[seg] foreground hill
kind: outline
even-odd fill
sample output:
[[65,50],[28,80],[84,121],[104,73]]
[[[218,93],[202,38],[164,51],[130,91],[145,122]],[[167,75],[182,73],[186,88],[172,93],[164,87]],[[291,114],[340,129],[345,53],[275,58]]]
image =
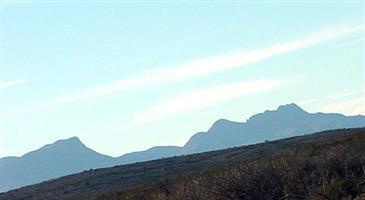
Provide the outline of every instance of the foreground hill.
[[169,146],[154,147],[145,151],[129,153],[116,158],[102,155],[88,148],[76,137],[56,142],[20,157],[13,157],[1,158],[3,164],[2,183],[1,191],[6,191],[24,186],[67,175],[80,172],[92,168],[110,167],[116,165],[145,161],[162,158],[196,153],[215,150],[244,145],[299,135],[333,129],[346,128],[365,127],[365,116],[345,116],[340,114],[308,113],[295,104],[281,105],[276,110],[268,111],[254,115],[245,122],[234,122],[223,119],[216,121],[207,132],[200,132],[192,136],[188,142],[183,147]]
[[11,191],[0,195],[0,200],[41,199],[192,199],[349,199],[360,198],[365,189],[365,128],[349,129],[335,130],[273,141],[268,141],[258,144],[185,156],[176,157],[95,170],[91,170]]

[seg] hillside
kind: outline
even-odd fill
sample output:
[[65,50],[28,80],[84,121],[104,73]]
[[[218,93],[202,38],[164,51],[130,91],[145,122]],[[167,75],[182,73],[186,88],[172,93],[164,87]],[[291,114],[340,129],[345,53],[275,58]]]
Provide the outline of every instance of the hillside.
[[296,199],[303,199],[307,197],[311,199],[331,199],[354,198],[364,192],[365,169],[365,128],[358,129],[347,129],[328,131],[273,141],[267,141],[263,143],[185,156],[174,157],[145,162],[87,171],[15,190],[0,195],[0,200],[41,199],[277,199],[278,196],[293,200],[290,195],[296,195]]
[[360,115],[354,116],[345,116],[341,114],[333,113],[310,113],[304,110],[294,103],[279,106],[276,110],[268,110],[254,115],[244,122],[236,122],[223,119],[218,120],[205,132],[198,132],[191,137],[183,147],[168,146],[162,147],[156,147],[140,152],[129,153],[120,157],[121,163],[131,163],[179,155],[204,152],[232,147],[252,144],[269,140],[279,139],[294,136],[334,129],[365,127],[365,116]]
[[365,127],[365,116],[345,116],[341,114],[327,113],[310,113],[305,111],[294,103],[280,106],[275,110],[266,111],[252,116],[245,122],[235,122],[223,119],[217,120],[208,131],[196,133],[190,139],[183,147],[169,146],[163,146],[153,147],[144,151],[128,153],[116,158],[100,154],[86,147],[79,139],[75,137],[50,144],[32,152],[28,153],[21,157],[11,157],[1,158],[3,164],[2,183],[1,191],[5,191],[63,176],[81,172],[93,168],[110,167],[116,165],[126,164],[151,160],[162,158],[203,152],[262,142],[266,140],[272,140],[332,129]]
[[112,166],[116,164],[114,158],[100,154],[88,148],[77,138],[73,137],[66,140],[60,140],[52,144],[48,144],[37,150],[27,153],[20,158],[14,157],[6,157],[2,159],[2,187],[4,190],[14,188],[21,186],[28,185],[63,176],[67,174],[79,173],[85,169],[105,167],[108,166]]

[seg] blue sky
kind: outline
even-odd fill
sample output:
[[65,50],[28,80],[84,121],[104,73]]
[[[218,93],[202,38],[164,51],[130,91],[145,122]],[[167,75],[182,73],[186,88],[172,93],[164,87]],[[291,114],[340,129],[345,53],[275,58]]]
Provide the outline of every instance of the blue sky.
[[175,1],[150,3],[144,2],[89,2],[3,1],[2,6],[2,30],[3,44],[2,79],[0,83],[2,105],[1,126],[1,157],[12,155],[18,156],[59,139],[77,136],[88,146],[97,151],[114,156],[159,145],[183,145],[195,132],[207,130],[215,120],[222,118],[237,121],[244,121],[253,114],[275,108],[280,105],[294,102],[311,112],[337,112],[349,115],[364,114],[364,2],[298,2],[294,3],[282,2],[182,2]]

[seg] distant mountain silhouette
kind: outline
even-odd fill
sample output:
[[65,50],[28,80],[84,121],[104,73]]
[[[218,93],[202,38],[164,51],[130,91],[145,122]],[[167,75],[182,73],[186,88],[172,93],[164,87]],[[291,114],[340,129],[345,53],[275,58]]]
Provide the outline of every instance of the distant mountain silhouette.
[[177,155],[188,154],[221,149],[248,144],[256,143],[268,140],[278,139],[293,136],[333,129],[344,128],[365,127],[365,116],[345,116],[341,114],[309,113],[305,111],[294,103],[290,104],[279,106],[277,110],[262,112],[251,117],[245,122],[235,122],[224,119],[217,120],[207,132],[199,132],[192,136],[186,144],[182,147],[171,146],[167,147],[155,147],[145,151],[130,153],[120,157],[122,163],[128,163],[148,160]]
[[[94,170],[90,170],[18,189],[5,193],[0,193],[0,200],[42,200],[46,199],[57,200],[65,199],[82,200],[101,199],[105,200],[124,199],[224,199],[230,197],[237,199],[280,199],[285,195],[281,188],[288,187],[288,194],[297,192],[310,199],[324,199],[317,195],[322,194],[330,199],[360,199],[364,191],[361,186],[363,179],[362,166],[363,162],[361,158],[365,153],[365,128],[357,128],[355,129],[338,129],[254,144],[220,150],[167,158]],[[304,199],[295,195],[288,195],[287,199]],[[360,198],[346,198],[352,195]],[[323,178],[335,181],[322,181]],[[241,180],[248,180],[243,185]],[[210,189],[221,191],[216,193]],[[273,160],[279,159],[274,165]],[[337,161],[343,161],[340,165]],[[331,156],[324,156],[330,153]],[[256,190],[258,186],[261,190]]]
[[128,153],[123,155],[118,158],[120,164],[126,164],[131,163],[144,161],[157,159],[165,157],[169,157],[183,154],[182,150],[183,148],[175,146],[156,146],[158,147],[153,147],[147,150],[143,151]]
[[191,137],[190,139],[184,147],[187,152],[200,152],[249,144],[261,142],[265,140],[269,140],[276,139],[309,133],[332,129],[357,127],[361,127],[365,126],[365,116],[350,116],[348,117],[341,114],[308,113],[295,104],[290,104],[279,106],[277,110],[264,112],[250,117],[247,121],[242,123],[229,121],[223,119],[216,121],[210,129],[206,132],[198,133]]
[[5,191],[23,186],[32,184],[74,173],[80,172],[86,169],[112,166],[115,161],[115,158],[100,154],[88,148],[83,144],[80,141],[77,137],[73,137],[66,140],[60,140],[52,144],[48,144],[37,150],[28,153],[20,157],[6,157],[1,160],[3,165],[2,182],[2,190]]
[[88,148],[80,142],[78,138],[74,137],[66,140],[61,140],[19,157],[10,157],[2,158],[3,166],[3,185],[2,190],[5,191],[27,185],[93,168],[109,167],[115,165],[144,161],[174,156],[201,152],[220,149],[265,141],[327,130],[343,128],[348,128],[365,127],[365,116],[345,116],[341,114],[309,113],[305,111],[295,104],[281,105],[276,110],[262,112],[251,117],[245,122],[235,122],[223,119],[217,120],[207,132],[201,132],[194,134],[183,147],[169,146],[164,146],[154,147],[144,151],[129,153],[116,158],[111,157],[100,154]]

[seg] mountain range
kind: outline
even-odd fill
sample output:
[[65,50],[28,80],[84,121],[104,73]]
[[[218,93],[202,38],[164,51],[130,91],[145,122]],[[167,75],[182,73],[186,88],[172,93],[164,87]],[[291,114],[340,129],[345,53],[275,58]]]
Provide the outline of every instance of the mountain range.
[[362,169],[365,152],[365,128],[331,130],[248,145],[238,147],[159,159],[99,169],[86,170],[81,172],[13,190],[5,193],[0,193],[0,200],[100,200],[158,200],[167,199],[171,200],[202,199],[220,200],[225,199],[246,199],[250,200],[263,199],[282,199],[283,195],[287,199],[354,199],[358,200],[363,199],[365,192],[364,174]]
[[123,155],[119,157],[112,157],[101,154],[85,146],[77,137],[56,141],[55,143],[46,145],[37,150],[28,153],[20,157],[5,157],[0,159],[2,165],[1,190],[2,192],[37,183],[47,180],[91,169],[107,167],[168,157],[197,153],[262,142],[266,140],[272,140],[332,129],[365,127],[365,116],[360,115],[354,116],[346,116],[341,114],[329,113],[308,113],[294,103],[280,106],[276,110],[268,111],[254,115],[245,122],[235,122],[224,119],[216,121],[207,132],[199,132],[193,135],[183,147],[171,146],[157,146],[144,151],[129,153]]

